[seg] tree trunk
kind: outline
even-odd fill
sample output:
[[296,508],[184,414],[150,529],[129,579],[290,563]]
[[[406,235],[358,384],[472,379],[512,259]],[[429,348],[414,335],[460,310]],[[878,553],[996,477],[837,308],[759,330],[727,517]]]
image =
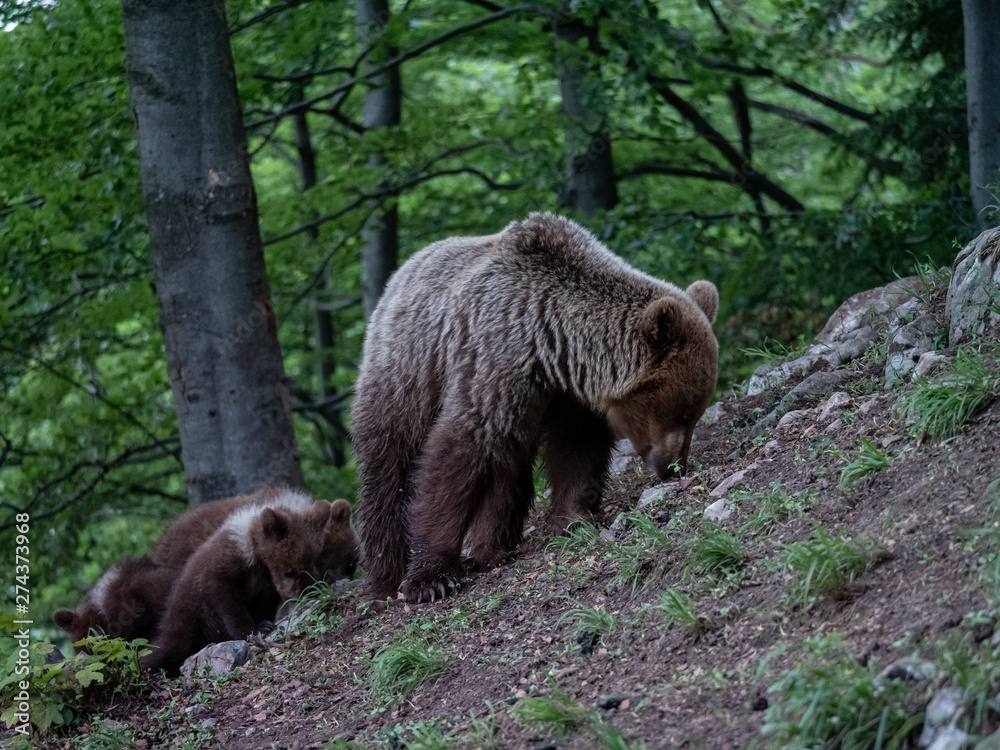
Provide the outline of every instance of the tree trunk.
[[190,504],[253,491],[262,484],[279,483],[301,488],[303,481],[258,226],[257,202],[250,172],[223,1],[123,0],[127,76],[131,92],[160,318],[178,422]]
[[[394,205],[375,214],[363,231],[362,265],[361,274],[364,315],[366,321],[370,318],[390,276],[398,266],[398,209]],[[366,130],[371,131],[400,124],[401,88],[399,67],[395,64],[383,72],[368,79],[368,89],[365,95],[363,124]],[[364,70],[369,71],[395,56],[398,51],[393,47],[379,44],[378,40],[390,18],[387,0],[355,0],[358,34],[362,47],[375,46],[366,58]],[[388,162],[383,155],[374,155],[368,165],[377,170]],[[388,184],[379,185],[380,190],[388,189]]]
[[969,135],[971,194],[976,216],[976,225],[979,232],[996,223],[990,215],[997,212],[986,208],[997,203],[986,186],[1000,183],[1000,57],[1000,49],[995,40],[1000,27],[1000,7],[992,0],[962,0],[964,24],[967,97],[967,115]]
[[588,220],[599,210],[613,209],[618,200],[610,139],[607,132],[607,113],[600,99],[591,92],[598,73],[585,50],[579,48],[579,41],[586,39],[590,54],[597,54],[597,27],[574,18],[560,18],[554,24],[558,55],[560,59],[558,74],[564,112],[571,121],[565,132],[566,164],[566,183],[560,202],[569,209],[581,212]]

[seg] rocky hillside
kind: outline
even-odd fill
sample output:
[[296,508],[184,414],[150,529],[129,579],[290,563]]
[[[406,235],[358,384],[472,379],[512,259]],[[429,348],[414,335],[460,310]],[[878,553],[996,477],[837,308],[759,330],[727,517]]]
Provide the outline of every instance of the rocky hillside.
[[[961,293],[966,268],[960,265],[950,286],[945,273],[927,273],[849,299],[810,347],[764,362],[747,384],[712,407],[695,435],[693,472],[680,481],[661,484],[626,454],[617,455],[601,519],[562,538],[545,537],[533,525],[515,562],[471,578],[446,601],[418,606],[364,600],[356,591],[326,592],[291,631],[248,646],[249,662],[216,678],[153,682],[146,694],[107,695],[89,706],[93,720],[45,743],[47,747],[320,748],[631,748],[692,747],[997,748],[1000,719],[1000,662],[993,604],[1000,592],[1000,356],[991,297],[971,305]],[[981,237],[966,255],[979,269],[990,245]]]

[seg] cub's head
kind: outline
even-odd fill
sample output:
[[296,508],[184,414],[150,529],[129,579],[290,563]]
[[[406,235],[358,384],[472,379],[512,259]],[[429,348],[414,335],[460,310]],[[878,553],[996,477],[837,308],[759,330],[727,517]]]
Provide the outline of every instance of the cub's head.
[[350,504],[346,500],[338,499],[329,504],[324,500],[317,500],[314,504],[325,504],[329,506],[329,517],[324,526],[322,547],[317,566],[319,573],[329,584],[341,579],[352,579],[360,558],[360,541],[352,523],[352,513]]
[[[92,604],[89,600],[85,600],[76,610],[64,608],[56,610],[53,615],[54,623],[68,634],[70,642],[74,644],[90,635],[92,630],[100,632],[104,632],[107,628],[107,622],[99,608]],[[90,653],[88,648],[74,646],[75,653]]]
[[[322,525],[329,513],[329,503],[326,508],[319,508],[314,513],[311,505],[305,514],[292,512],[287,510],[265,507],[253,521],[249,530],[254,555],[265,563],[271,575],[273,584],[283,600],[296,598],[319,577],[317,564],[322,546]],[[315,520],[319,515],[326,513],[321,522]]]
[[696,281],[681,294],[666,296],[652,301],[642,312],[639,325],[642,338],[638,345],[646,351],[648,365],[645,375],[629,393],[609,405],[608,419],[611,427],[626,436],[647,465],[663,480],[685,471],[694,428],[713,396],[717,379],[718,345],[712,329],[719,305],[718,293],[714,285],[706,281]]

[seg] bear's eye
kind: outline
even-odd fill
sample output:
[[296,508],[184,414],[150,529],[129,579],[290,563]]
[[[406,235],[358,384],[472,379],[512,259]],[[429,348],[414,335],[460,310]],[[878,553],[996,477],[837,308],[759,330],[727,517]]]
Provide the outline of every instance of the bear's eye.
[[288,578],[294,578],[298,575],[296,571],[290,569],[285,572],[285,577]]

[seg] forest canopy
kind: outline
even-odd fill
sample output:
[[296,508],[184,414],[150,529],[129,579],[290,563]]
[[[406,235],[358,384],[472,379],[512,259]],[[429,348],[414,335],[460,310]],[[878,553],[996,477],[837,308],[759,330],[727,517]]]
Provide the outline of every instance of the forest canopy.
[[[316,497],[354,497],[355,483],[346,410],[365,332],[365,312],[390,269],[429,242],[448,236],[490,234],[536,210],[575,216],[624,259],[679,286],[707,277],[720,288],[721,388],[746,376],[755,364],[745,350],[808,339],[846,296],[923,268],[945,266],[977,229],[970,189],[962,4],[957,0],[795,0],[593,0],[566,4],[444,0],[348,4],[324,0],[228,1],[227,16],[271,293],[306,484]],[[184,471],[153,279],[119,2],[20,1],[1,5],[0,107],[0,379],[0,537],[11,537],[15,511],[32,514],[34,600],[41,608],[67,605],[121,555],[143,552],[164,521],[186,505]]]

